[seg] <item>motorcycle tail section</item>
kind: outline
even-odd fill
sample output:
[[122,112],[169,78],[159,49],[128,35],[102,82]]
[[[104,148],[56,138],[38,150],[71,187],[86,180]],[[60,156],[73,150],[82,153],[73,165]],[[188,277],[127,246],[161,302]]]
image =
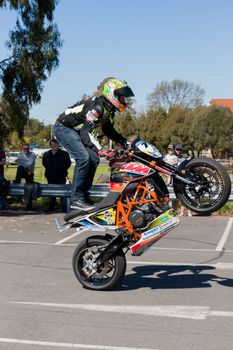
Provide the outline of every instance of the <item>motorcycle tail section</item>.
[[148,248],[173,229],[179,224],[180,220],[174,214],[172,208],[152,221],[146,231],[142,233],[141,238],[134,244],[130,247],[130,251],[133,256],[140,255]]

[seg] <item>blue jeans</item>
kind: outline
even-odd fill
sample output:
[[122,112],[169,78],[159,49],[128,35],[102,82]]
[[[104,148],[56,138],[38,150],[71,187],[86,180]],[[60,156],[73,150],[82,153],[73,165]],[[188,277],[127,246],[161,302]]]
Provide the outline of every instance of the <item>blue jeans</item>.
[[54,134],[57,139],[68,152],[72,158],[74,158],[76,163],[75,165],[72,184],[71,189],[71,201],[78,199],[84,200],[88,196],[88,192],[91,188],[96,169],[99,164],[99,158],[98,154],[83,144],[78,131],[71,128],[66,127],[61,124],[57,122],[54,126]]
[[34,173],[28,174],[25,169],[24,167],[19,165],[17,168],[16,177],[14,181],[14,183],[20,183],[22,178],[24,178],[26,181],[26,183],[32,183],[34,179]]

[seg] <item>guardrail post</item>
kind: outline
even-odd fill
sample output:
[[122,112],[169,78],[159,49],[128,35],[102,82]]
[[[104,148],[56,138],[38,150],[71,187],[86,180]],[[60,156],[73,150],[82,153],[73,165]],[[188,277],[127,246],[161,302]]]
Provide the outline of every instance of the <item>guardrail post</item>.
[[68,213],[70,211],[71,199],[72,198],[66,197],[66,212]]

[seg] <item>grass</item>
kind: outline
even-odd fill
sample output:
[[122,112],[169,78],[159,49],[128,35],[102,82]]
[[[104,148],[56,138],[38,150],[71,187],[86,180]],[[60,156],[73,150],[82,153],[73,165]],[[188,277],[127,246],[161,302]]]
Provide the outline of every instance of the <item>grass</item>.
[[[41,183],[48,183],[44,175],[45,169],[42,164],[42,159],[38,158],[40,159],[36,159],[36,163],[34,173],[34,181]],[[103,174],[105,178],[109,178],[110,173],[110,169],[108,164],[102,164],[102,163],[98,166],[93,183],[97,183],[99,179]],[[35,201],[33,201],[33,208],[36,210],[43,210],[49,206],[49,198],[45,197],[40,197]],[[7,180],[11,181],[15,180],[17,168],[17,165],[10,165],[5,168],[4,175]],[[22,208],[22,198],[18,197],[8,197],[7,201],[11,206],[12,210],[17,210]],[[73,177],[74,165],[71,166],[68,171],[68,176],[71,182]]]
[[227,202],[222,208],[221,207],[217,213],[220,215],[227,216],[233,216],[233,203],[231,202]]
[[[45,169],[42,164],[42,160],[39,158],[40,159],[36,159],[36,163],[34,173],[34,181],[41,183],[47,183],[47,181],[44,175]],[[99,177],[103,174],[107,176],[109,176],[110,172],[110,168],[109,168],[108,164],[103,164],[101,163],[98,167],[95,175],[94,182],[95,183],[97,182]],[[16,177],[17,165],[10,165],[6,167],[5,168],[5,176],[7,180],[13,181]],[[71,166],[68,171],[68,176],[71,182],[73,177],[74,165],[71,165]]]

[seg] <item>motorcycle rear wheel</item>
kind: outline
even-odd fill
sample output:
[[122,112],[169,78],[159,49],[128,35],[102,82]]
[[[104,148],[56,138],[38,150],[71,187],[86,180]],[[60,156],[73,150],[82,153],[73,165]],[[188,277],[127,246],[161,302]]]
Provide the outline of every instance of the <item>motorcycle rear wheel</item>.
[[72,262],[73,270],[77,279],[85,288],[93,290],[102,291],[109,290],[116,286],[120,282],[123,277],[125,273],[126,267],[126,259],[124,254],[122,250],[117,250],[114,255],[98,267],[97,271],[92,276],[88,277],[88,268],[92,262],[93,254],[99,246],[105,245],[109,241],[105,238],[97,238],[93,237],[86,240],[82,241],[77,247],[74,252]]
[[228,173],[224,166],[215,160],[210,158],[199,157],[192,160],[186,167],[192,175],[194,181],[200,183],[200,188],[187,185],[178,191],[174,182],[174,189],[176,193],[177,197],[188,209],[201,215],[208,215],[216,211],[222,207],[227,201],[231,192],[231,181]]

